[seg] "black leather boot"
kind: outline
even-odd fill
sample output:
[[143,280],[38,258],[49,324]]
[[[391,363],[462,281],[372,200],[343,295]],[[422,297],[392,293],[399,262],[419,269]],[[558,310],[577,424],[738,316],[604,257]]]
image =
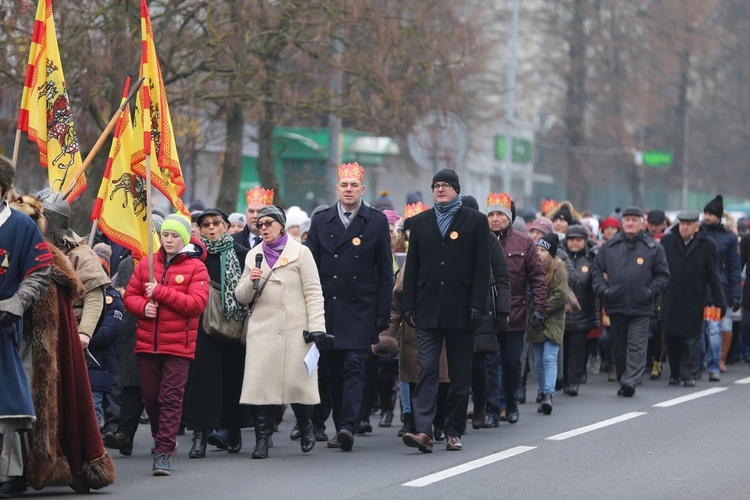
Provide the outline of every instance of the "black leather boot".
[[402,427],[397,433],[398,437],[403,437],[407,433],[415,433],[414,422],[414,418],[413,413],[403,413],[404,421]]
[[205,458],[206,454],[207,440],[207,432],[202,430],[197,430],[193,432],[193,443],[190,451],[189,452],[189,458],[193,459],[198,458]]
[[229,434],[227,450],[229,454],[235,454],[239,453],[242,447],[242,442],[241,429],[238,427],[234,428],[229,428]]
[[295,404],[291,404],[292,408],[294,412],[300,432],[300,442],[302,453],[309,453],[314,447],[316,442],[314,428],[311,419],[311,409],[309,405]]
[[253,407],[256,442],[255,448],[251,456],[254,459],[265,459],[268,457],[269,437],[273,429],[275,413],[275,406],[271,405],[259,405]]

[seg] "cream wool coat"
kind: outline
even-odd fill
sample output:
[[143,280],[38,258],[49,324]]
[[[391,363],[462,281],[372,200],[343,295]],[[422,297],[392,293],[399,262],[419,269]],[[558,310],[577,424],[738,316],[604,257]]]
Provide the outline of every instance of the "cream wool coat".
[[[317,369],[309,376],[303,361],[313,344],[306,344],[303,338],[303,331],[325,331],[324,302],[317,268],[310,250],[290,237],[274,267],[274,272],[264,289],[246,326],[246,361],[240,403],[252,405],[276,405],[294,403],[311,405],[320,403],[317,379]],[[255,298],[250,272],[255,265],[255,256],[262,251],[262,245],[258,245],[247,254],[244,273],[235,291],[236,298],[243,304],[250,304]],[[261,285],[271,272],[265,257],[261,265],[262,272]]]

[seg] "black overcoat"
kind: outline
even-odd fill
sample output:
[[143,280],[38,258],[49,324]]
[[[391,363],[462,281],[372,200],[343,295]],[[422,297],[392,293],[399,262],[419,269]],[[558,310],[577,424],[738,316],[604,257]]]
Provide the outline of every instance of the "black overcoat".
[[440,234],[434,208],[414,216],[411,221],[409,242],[402,300],[402,311],[415,311],[417,329],[470,329],[470,307],[486,313],[490,281],[490,233],[485,216],[473,209],[461,207],[455,215],[445,237]]
[[675,225],[660,241],[665,251],[671,278],[663,297],[662,314],[663,333],[667,335],[696,339],[700,337],[703,326],[703,315],[706,298],[706,288],[710,287],[716,307],[726,308],[726,304],[718,271],[716,243],[702,230],[699,231],[689,245],[685,246],[679,232],[679,226]]
[[312,253],[318,268],[325,302],[326,332],[335,335],[335,349],[369,349],[380,341],[376,329],[376,318],[382,318],[387,322],[390,317],[392,293],[394,283],[390,233],[388,222],[384,214],[363,203],[346,229],[338,214],[338,203],[316,214],[312,220],[306,243]]

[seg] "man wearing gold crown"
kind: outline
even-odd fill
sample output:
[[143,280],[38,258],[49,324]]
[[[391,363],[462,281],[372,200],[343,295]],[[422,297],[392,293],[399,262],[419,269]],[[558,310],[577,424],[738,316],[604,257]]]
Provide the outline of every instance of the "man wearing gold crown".
[[485,314],[487,308],[490,283],[490,240],[486,221],[480,213],[462,205],[458,175],[453,170],[445,169],[435,173],[432,184],[434,207],[412,218],[401,306],[406,322],[417,329],[419,368],[419,380],[412,399],[416,433],[408,433],[403,436],[404,443],[424,453],[431,453],[433,448],[432,426],[437,407],[439,363],[442,346],[445,340],[450,382],[445,411],[446,450],[457,451],[462,449],[461,437],[466,427],[466,418],[472,375],[472,361],[474,353],[474,332]]
[[329,372],[333,415],[337,432],[336,437],[329,442],[329,447],[350,451],[354,443],[353,435],[357,429],[357,418],[361,404],[364,386],[364,365],[372,345],[379,342],[378,334],[388,328],[393,284],[393,276],[390,232],[388,222],[384,214],[366,204],[362,199],[364,191],[364,169],[357,163],[339,165],[336,191],[339,202],[313,216],[307,242],[317,264],[325,301],[326,331],[335,336],[334,351],[323,353]]
[[[545,323],[545,312],[547,308],[547,289],[543,266],[530,236],[514,229],[512,224],[514,217],[511,197],[506,193],[490,193],[487,202],[487,220],[491,233],[499,240],[505,256],[510,277],[511,295],[511,311],[506,334],[499,337],[500,362],[502,369],[502,385],[506,408],[506,418],[509,423],[514,424],[519,421],[518,393],[522,372],[522,365],[521,361],[525,334],[527,327],[528,290],[531,290],[533,312],[528,324],[536,329]],[[493,420],[490,425],[497,426],[492,415]]]
[[246,248],[251,249],[262,242],[256,225],[259,211],[264,207],[273,204],[274,193],[273,189],[266,189],[256,186],[246,191],[245,195],[246,201],[246,225],[243,230],[232,235],[236,243]]

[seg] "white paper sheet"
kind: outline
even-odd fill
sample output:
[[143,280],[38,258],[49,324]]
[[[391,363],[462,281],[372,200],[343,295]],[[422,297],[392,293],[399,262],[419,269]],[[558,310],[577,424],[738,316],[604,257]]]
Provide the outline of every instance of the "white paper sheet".
[[313,343],[308,353],[304,358],[304,362],[308,375],[312,375],[313,371],[317,368],[320,355],[320,353],[315,343]]

